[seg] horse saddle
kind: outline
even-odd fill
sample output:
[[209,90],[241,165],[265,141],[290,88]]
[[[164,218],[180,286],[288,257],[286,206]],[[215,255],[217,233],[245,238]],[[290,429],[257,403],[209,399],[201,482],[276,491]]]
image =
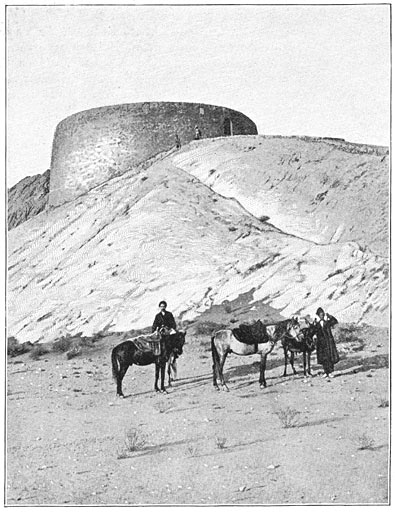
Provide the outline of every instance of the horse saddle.
[[140,351],[145,352],[152,352],[156,356],[161,356],[161,346],[160,337],[156,334],[152,335],[142,335],[132,340],[135,345]]
[[240,324],[238,328],[232,329],[232,332],[236,339],[241,342],[247,344],[257,344],[269,342],[269,338],[266,329],[265,325],[259,320],[252,325],[246,324]]

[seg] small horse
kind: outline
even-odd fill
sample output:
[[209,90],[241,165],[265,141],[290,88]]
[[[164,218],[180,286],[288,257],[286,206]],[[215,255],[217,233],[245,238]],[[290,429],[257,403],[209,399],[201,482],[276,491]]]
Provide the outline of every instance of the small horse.
[[211,339],[211,344],[213,363],[213,384],[218,390],[218,380],[219,380],[223,390],[229,391],[223,376],[223,369],[226,358],[228,354],[233,353],[244,356],[256,354],[261,354],[260,373],[259,381],[261,389],[266,387],[265,371],[266,367],[266,361],[268,354],[272,352],[276,342],[282,339],[286,334],[293,338],[297,339],[299,335],[300,329],[297,319],[292,318],[275,324],[265,325],[261,323],[261,329],[252,329],[261,333],[260,342],[257,343],[255,337],[251,343],[245,343],[238,340],[233,333],[231,329],[217,331]]
[[[117,388],[117,396],[123,397],[122,386],[122,381],[129,366],[135,364],[139,366],[143,366],[155,364],[155,380],[154,389],[158,392],[167,392],[164,385],[166,364],[172,352],[178,355],[182,355],[183,347],[185,340],[185,332],[177,332],[171,335],[169,330],[164,327],[159,330],[159,332],[155,342],[160,343],[160,350],[158,354],[152,346],[153,336],[141,336],[131,339],[125,341],[113,348],[111,356],[113,377],[116,382]],[[159,372],[161,377],[161,388],[158,387]]]
[[[284,352],[284,363],[285,363],[283,376],[287,375],[288,352],[290,355],[290,363],[294,374],[297,373],[294,367],[294,361],[295,353],[303,352],[303,360],[304,376],[311,375],[311,354],[316,349],[316,345],[314,337],[317,332],[317,324],[307,323],[309,324],[307,328],[301,328],[301,332],[299,340],[295,340],[294,338],[286,336],[282,339],[282,344]],[[306,358],[307,360],[307,374],[306,371]]]

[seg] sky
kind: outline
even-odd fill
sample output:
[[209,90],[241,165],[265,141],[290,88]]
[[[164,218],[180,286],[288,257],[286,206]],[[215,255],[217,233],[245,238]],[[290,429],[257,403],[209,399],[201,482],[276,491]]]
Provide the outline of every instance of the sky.
[[57,125],[62,119],[79,111],[101,106],[144,101],[182,101],[220,105],[243,112],[256,123],[260,134],[301,135],[340,137],[353,142],[390,145],[390,11],[388,5],[276,6],[263,5],[215,6],[131,6],[8,6],[6,15],[7,55],[7,187],[11,186],[26,176],[41,173],[50,167],[53,134]]

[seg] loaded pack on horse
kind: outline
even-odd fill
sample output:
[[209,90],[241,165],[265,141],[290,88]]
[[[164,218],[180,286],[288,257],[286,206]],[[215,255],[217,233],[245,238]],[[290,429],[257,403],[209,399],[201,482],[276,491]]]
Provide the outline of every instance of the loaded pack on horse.
[[259,320],[252,325],[241,324],[238,328],[221,330],[216,332],[211,339],[211,344],[213,363],[213,384],[218,390],[218,380],[223,390],[229,390],[224,380],[223,373],[223,368],[227,355],[231,353],[244,356],[256,354],[261,355],[259,384],[261,388],[266,387],[265,371],[266,367],[266,361],[268,354],[272,352],[276,342],[283,339],[286,335],[298,340],[300,333],[300,328],[297,319],[292,318],[273,324],[264,324]]
[[[129,366],[135,364],[139,366],[143,366],[155,364],[155,381],[154,388],[156,391],[167,392],[164,385],[165,375],[165,368],[171,354],[181,355],[185,341],[185,332],[174,332],[165,327],[161,327],[158,331],[151,335],[142,335],[132,339],[129,339],[113,348],[111,356],[113,376],[117,386],[117,396],[123,397],[122,386],[122,381]],[[158,387],[159,373],[161,378],[161,388]]]
[[[317,333],[317,324],[311,323],[306,320],[309,326],[300,329],[300,335],[299,339],[296,339],[287,335],[282,339],[282,344],[284,352],[284,371],[283,376],[287,376],[288,353],[291,366],[295,375],[297,373],[294,367],[294,361],[295,353],[303,353],[303,361],[304,375],[307,376],[307,374],[311,375],[311,354],[316,348],[316,344],[315,337]],[[307,373],[306,372],[306,359],[307,361]]]

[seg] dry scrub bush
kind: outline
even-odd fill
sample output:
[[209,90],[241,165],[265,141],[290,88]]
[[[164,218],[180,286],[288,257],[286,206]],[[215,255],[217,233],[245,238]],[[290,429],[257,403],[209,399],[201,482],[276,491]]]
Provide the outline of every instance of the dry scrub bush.
[[69,360],[81,354],[81,347],[78,345],[76,345],[72,347],[66,354],[67,359]]
[[136,429],[132,428],[126,432],[124,441],[123,446],[119,448],[117,454],[117,458],[120,459],[129,458],[130,454],[140,450],[146,445],[147,441],[146,436],[142,433]]
[[53,352],[62,353],[67,352],[71,347],[72,343],[72,339],[70,335],[69,334],[65,336],[63,336],[54,342],[53,341],[52,350]]
[[280,420],[283,426],[283,428],[292,428],[297,426],[298,424],[298,417],[300,414],[300,412],[288,406],[288,407],[282,409],[276,410],[276,414]]
[[217,448],[220,449],[225,449],[226,447],[227,442],[227,438],[223,436],[215,436],[215,443]]
[[363,433],[360,437],[359,435],[358,441],[359,445],[358,450],[367,450],[372,448],[374,444],[374,439],[369,436],[365,433]]
[[28,342],[22,343],[22,344],[18,342],[18,340],[14,337],[12,336],[7,338],[7,354],[11,357],[15,357],[23,354],[29,352],[32,348],[32,343]]
[[208,336],[213,335],[214,332],[218,330],[226,328],[226,325],[217,323],[212,321],[201,321],[196,324],[194,328],[195,335],[202,336]]
[[193,457],[197,455],[198,453],[198,447],[195,445],[189,444],[186,449],[186,454],[191,457]]
[[156,410],[160,413],[164,413],[170,410],[174,405],[174,403],[166,400],[162,400],[155,404],[155,406]]
[[381,397],[379,401],[379,403],[378,407],[383,408],[389,407],[389,400],[386,398]]
[[36,344],[32,349],[30,352],[30,356],[33,360],[37,360],[42,356],[48,354],[50,351],[48,347],[41,344]]

